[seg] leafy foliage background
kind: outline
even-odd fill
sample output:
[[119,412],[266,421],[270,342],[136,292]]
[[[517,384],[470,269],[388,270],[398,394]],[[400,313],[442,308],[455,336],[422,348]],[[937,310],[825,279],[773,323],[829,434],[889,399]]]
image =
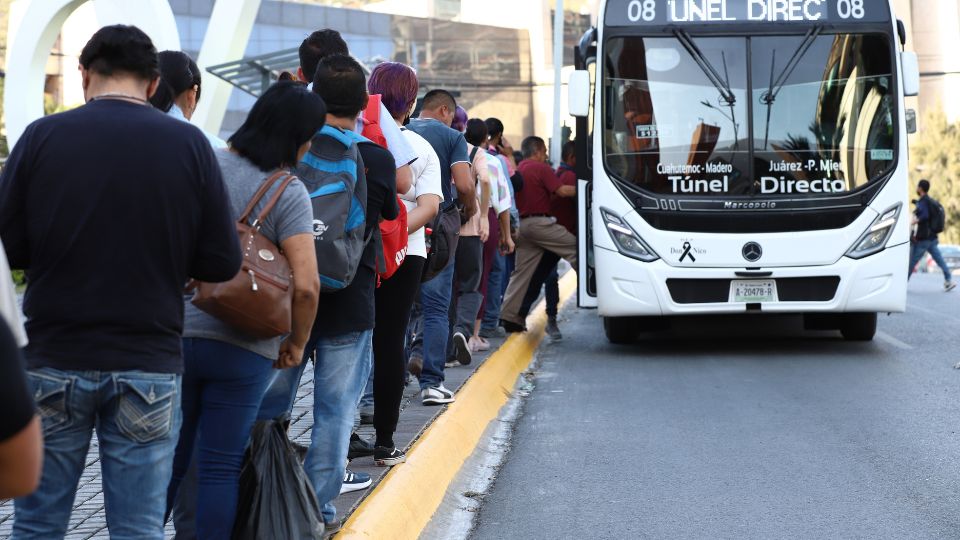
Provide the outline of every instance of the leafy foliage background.
[[931,184],[930,195],[939,201],[944,206],[946,213],[946,224],[945,231],[940,237],[941,243],[960,244],[960,122],[948,123],[943,110],[938,107],[930,110],[925,114],[921,129],[914,137],[910,150],[909,170],[911,182],[910,191],[911,199],[916,199],[915,186],[920,179],[928,179]]

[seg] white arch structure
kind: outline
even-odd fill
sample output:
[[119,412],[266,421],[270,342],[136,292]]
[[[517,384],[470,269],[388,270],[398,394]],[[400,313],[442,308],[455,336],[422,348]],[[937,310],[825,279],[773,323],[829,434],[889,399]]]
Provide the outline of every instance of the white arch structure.
[[[9,23],[4,109],[9,147],[13,147],[29,123],[43,116],[43,96],[46,62],[62,26],[72,12],[89,0],[15,0],[11,5]],[[262,0],[217,0],[211,18],[198,61],[201,68],[242,57]],[[158,50],[181,50],[180,39],[173,12],[167,0],[93,0],[100,26],[119,23],[136,25],[150,36]],[[227,107],[231,88],[229,84],[213,77],[207,77],[203,99],[193,121],[208,131],[218,131]]]

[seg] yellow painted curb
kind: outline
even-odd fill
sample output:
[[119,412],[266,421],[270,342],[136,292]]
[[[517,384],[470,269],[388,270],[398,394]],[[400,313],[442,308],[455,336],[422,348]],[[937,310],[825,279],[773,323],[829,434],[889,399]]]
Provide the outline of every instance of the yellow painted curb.
[[[542,302],[527,319],[528,333],[511,335],[500,349],[484,362],[457,393],[455,402],[430,425],[408,453],[406,463],[393,468],[345,523],[337,539],[417,539],[442,501],[448,488],[465,462],[473,452],[489,423],[496,418],[511,394],[518,378],[528,367],[543,337],[546,320],[545,306]],[[561,304],[571,297],[576,288],[576,274],[570,271],[560,281]]]

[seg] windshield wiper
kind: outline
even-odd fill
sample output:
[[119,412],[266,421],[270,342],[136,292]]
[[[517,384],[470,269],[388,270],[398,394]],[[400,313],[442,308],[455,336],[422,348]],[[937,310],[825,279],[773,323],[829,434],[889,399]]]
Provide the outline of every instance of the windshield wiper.
[[772,54],[770,74],[770,84],[768,90],[761,95],[760,101],[767,106],[765,137],[764,138],[764,148],[767,147],[769,140],[769,132],[772,106],[774,103],[778,94],[783,88],[802,58],[803,58],[823,29],[823,25],[818,24],[813,27],[806,33],[802,42],[795,51],[786,65],[774,81],[774,76],[776,49],[773,49]]
[[805,35],[803,40],[775,81],[774,82],[773,73],[776,49],[774,49],[771,70],[771,80],[769,90],[761,95],[761,101],[765,104],[770,105],[776,100],[776,96],[782,89],[800,61],[812,45],[823,29],[823,25],[816,25],[809,30]]
[[673,33],[676,38],[683,46],[717,90],[721,93],[721,97],[726,104],[732,107],[736,102],[736,98],[729,84],[729,81],[722,78],[717,71],[692,39],[687,31],[678,28],[673,30]]

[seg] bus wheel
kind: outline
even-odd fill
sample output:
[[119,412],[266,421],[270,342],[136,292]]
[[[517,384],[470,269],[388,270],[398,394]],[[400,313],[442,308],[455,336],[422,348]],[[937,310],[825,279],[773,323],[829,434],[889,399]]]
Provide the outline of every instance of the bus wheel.
[[626,317],[603,317],[603,323],[605,334],[609,342],[613,344],[629,344],[635,342],[639,329],[634,318]]
[[840,331],[844,338],[849,341],[870,341],[874,338],[877,327],[877,313],[851,313],[842,315]]

